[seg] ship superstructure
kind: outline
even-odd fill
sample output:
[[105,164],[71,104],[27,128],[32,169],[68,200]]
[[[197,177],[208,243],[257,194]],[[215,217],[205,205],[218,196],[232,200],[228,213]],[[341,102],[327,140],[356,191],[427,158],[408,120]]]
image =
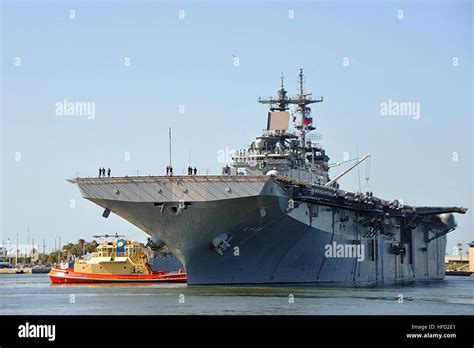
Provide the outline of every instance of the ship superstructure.
[[[329,159],[321,145],[313,142],[305,135],[314,130],[311,114],[310,104],[323,102],[323,98],[312,98],[310,93],[304,91],[304,76],[301,68],[299,76],[299,94],[294,97],[289,97],[285,89],[283,74],[281,78],[281,86],[277,93],[277,97],[259,98],[257,102],[269,105],[267,125],[267,130],[249,145],[247,149],[239,150],[233,157],[233,168],[244,168],[248,175],[264,175],[285,176],[314,183],[323,184],[329,180],[328,174],[329,168],[328,163]],[[297,134],[289,132],[288,127],[290,116],[295,124],[299,117],[299,122],[296,126]],[[290,106],[295,106],[294,110],[290,113]]]
[[[444,259],[447,234],[456,228],[453,213],[465,213],[467,209],[456,207],[416,207],[404,205],[396,200],[383,200],[370,193],[350,192],[339,189],[338,180],[353,167],[368,157],[361,158],[350,168],[330,180],[328,158],[321,145],[312,141],[308,135],[313,129],[310,104],[322,102],[323,98],[314,98],[304,90],[304,75],[300,69],[298,95],[291,98],[286,93],[283,77],[276,98],[259,98],[260,103],[269,105],[267,129],[246,148],[235,153],[232,164],[223,168],[222,175],[210,176],[150,176],[95,178],[76,178],[69,181],[78,185],[83,197],[104,208],[103,217],[113,212],[145,231],[156,245],[166,245],[185,267],[189,284],[308,283],[333,283],[346,284],[389,283],[405,281],[442,279],[444,275]],[[296,133],[288,131],[290,120],[296,124]]]

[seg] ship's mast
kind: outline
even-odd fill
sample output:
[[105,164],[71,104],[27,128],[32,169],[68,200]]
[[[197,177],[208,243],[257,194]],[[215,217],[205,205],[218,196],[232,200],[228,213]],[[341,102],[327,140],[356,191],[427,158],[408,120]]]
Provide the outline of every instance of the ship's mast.
[[299,71],[299,95],[292,97],[288,97],[287,92],[284,88],[284,81],[283,72],[281,75],[281,85],[276,97],[259,98],[258,102],[262,104],[270,104],[270,111],[285,111],[289,109],[289,105],[292,104],[297,105],[296,112],[300,113],[300,124],[296,127],[300,132],[300,139],[302,142],[302,155],[304,160],[305,155],[304,150],[306,145],[305,142],[305,134],[315,129],[312,125],[305,125],[305,115],[309,116],[311,109],[306,105],[323,102],[323,97],[313,99],[312,94],[304,91],[304,76],[302,67]]
[[296,128],[301,131],[300,135],[302,143],[303,149],[305,146],[305,134],[315,129],[312,125],[306,126],[304,123],[306,114],[308,117],[311,111],[311,109],[307,105],[315,103],[323,102],[323,97],[315,99],[312,98],[312,93],[306,92],[304,90],[304,76],[303,69],[301,68],[298,75],[299,79],[299,95],[295,98],[291,98],[291,102],[297,105],[297,110],[300,114],[300,124]]
[[289,100],[290,100],[287,96],[287,92],[284,87],[284,77],[282,72],[280,78],[281,81],[280,88],[277,92],[277,98],[271,97],[264,98],[260,97],[258,100],[259,103],[264,104],[269,104],[270,106],[270,110],[273,111],[285,111],[289,109]]

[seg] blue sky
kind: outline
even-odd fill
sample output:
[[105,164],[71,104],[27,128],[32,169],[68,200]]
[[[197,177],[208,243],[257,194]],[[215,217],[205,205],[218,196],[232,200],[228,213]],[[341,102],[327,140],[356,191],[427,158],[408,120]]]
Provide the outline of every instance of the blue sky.
[[[334,162],[342,160],[345,151],[354,156],[371,153],[369,189],[377,196],[388,199],[399,198],[412,205],[472,206],[473,125],[472,120],[472,3],[467,1],[399,2],[350,1],[324,2],[179,2],[44,2],[3,0],[1,8],[1,114],[2,162],[1,239],[26,239],[27,225],[37,241],[45,237],[48,250],[60,234],[63,242],[97,234],[120,232],[133,239],[145,240],[144,233],[117,217],[102,218],[100,208],[81,198],[78,189],[64,180],[82,171],[95,175],[99,166],[111,167],[115,174],[139,169],[145,172],[163,171],[168,159],[168,127],[173,127],[173,159],[175,169],[187,167],[190,153],[193,166],[219,171],[218,150],[244,148],[266,126],[266,109],[255,101],[257,97],[276,94],[280,72],[286,75],[286,86],[291,95],[296,93],[298,68],[304,67],[307,89],[318,95],[324,95],[325,101],[313,108],[315,123],[323,145]],[[59,116],[55,115],[55,103],[65,100],[95,102],[96,118]],[[418,120],[405,116],[381,116],[380,104],[389,100],[418,102],[422,113]],[[448,237],[448,253],[457,242],[465,243],[474,240],[471,210],[466,216],[457,216],[459,228]],[[355,171],[340,182],[343,189],[358,190],[358,175]],[[365,165],[360,170],[365,191]],[[179,19],[179,10],[185,10],[185,19]],[[130,57],[130,66],[124,66],[124,57]],[[342,65],[344,57],[349,58],[349,66]],[[15,66],[16,57],[21,58],[21,66]],[[453,161],[453,152],[458,153],[459,161]],[[69,19],[71,9],[75,11],[75,19]],[[184,105],[185,113],[179,113],[179,105]],[[344,168],[338,167],[332,172],[333,176]],[[294,19],[289,18],[289,10],[294,10]],[[21,161],[16,160],[15,153],[21,153]],[[70,200],[75,200],[75,208],[70,208]]]

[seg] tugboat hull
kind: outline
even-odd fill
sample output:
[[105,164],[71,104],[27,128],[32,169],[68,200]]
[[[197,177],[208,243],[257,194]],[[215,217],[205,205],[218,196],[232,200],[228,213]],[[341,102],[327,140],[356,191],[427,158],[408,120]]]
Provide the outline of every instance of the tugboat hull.
[[75,272],[71,269],[64,270],[55,268],[51,270],[49,274],[48,274],[53,284],[102,283],[128,283],[132,282],[147,283],[153,282],[154,283],[186,283],[186,274],[178,272],[164,272],[141,275],[124,275],[102,274],[92,274]]

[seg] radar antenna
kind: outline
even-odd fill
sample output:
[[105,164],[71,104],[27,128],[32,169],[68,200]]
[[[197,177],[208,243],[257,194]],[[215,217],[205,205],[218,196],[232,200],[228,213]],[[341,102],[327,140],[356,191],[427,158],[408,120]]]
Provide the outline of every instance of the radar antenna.
[[[270,106],[270,110],[273,111],[285,111],[289,109],[288,105],[289,103],[289,99],[287,96],[287,92],[284,87],[284,76],[282,71],[280,78],[281,81],[280,88],[277,92],[277,96],[276,98],[272,97],[269,97],[265,98],[259,97],[258,102],[262,104],[269,104]],[[273,106],[276,104],[278,106]]]
[[284,77],[282,72],[280,79],[281,81],[280,88],[277,92],[277,97],[267,97],[265,98],[259,97],[258,102],[262,104],[270,104],[270,111],[284,111],[289,110],[289,104],[297,105],[296,112],[300,115],[300,119],[299,123],[296,127],[296,129],[300,130],[300,139],[302,143],[301,145],[304,150],[306,146],[305,135],[315,129],[312,125],[312,122],[310,117],[311,109],[307,106],[311,104],[323,102],[323,97],[315,98],[312,97],[312,93],[305,92],[304,87],[304,76],[303,69],[300,67],[298,76],[299,80],[299,91],[298,95],[290,97],[287,96],[287,92],[284,87]]
[[312,94],[304,91],[304,75],[302,67],[299,71],[299,92],[298,96],[288,97],[287,92],[284,87],[284,77],[282,72],[280,77],[281,83],[280,88],[277,92],[277,97],[258,98],[258,102],[262,104],[270,104],[270,111],[285,111],[289,109],[289,105],[293,104],[297,105],[297,112],[301,115],[300,124],[296,127],[304,132],[302,135],[304,140],[304,133],[314,130],[314,127],[310,126],[305,126],[304,121],[305,115],[308,115],[311,109],[306,105],[323,102],[323,97],[313,99]]
[[115,235],[111,235],[107,234],[103,235],[93,235],[94,238],[117,238],[126,237],[123,235],[119,235],[117,232]]

